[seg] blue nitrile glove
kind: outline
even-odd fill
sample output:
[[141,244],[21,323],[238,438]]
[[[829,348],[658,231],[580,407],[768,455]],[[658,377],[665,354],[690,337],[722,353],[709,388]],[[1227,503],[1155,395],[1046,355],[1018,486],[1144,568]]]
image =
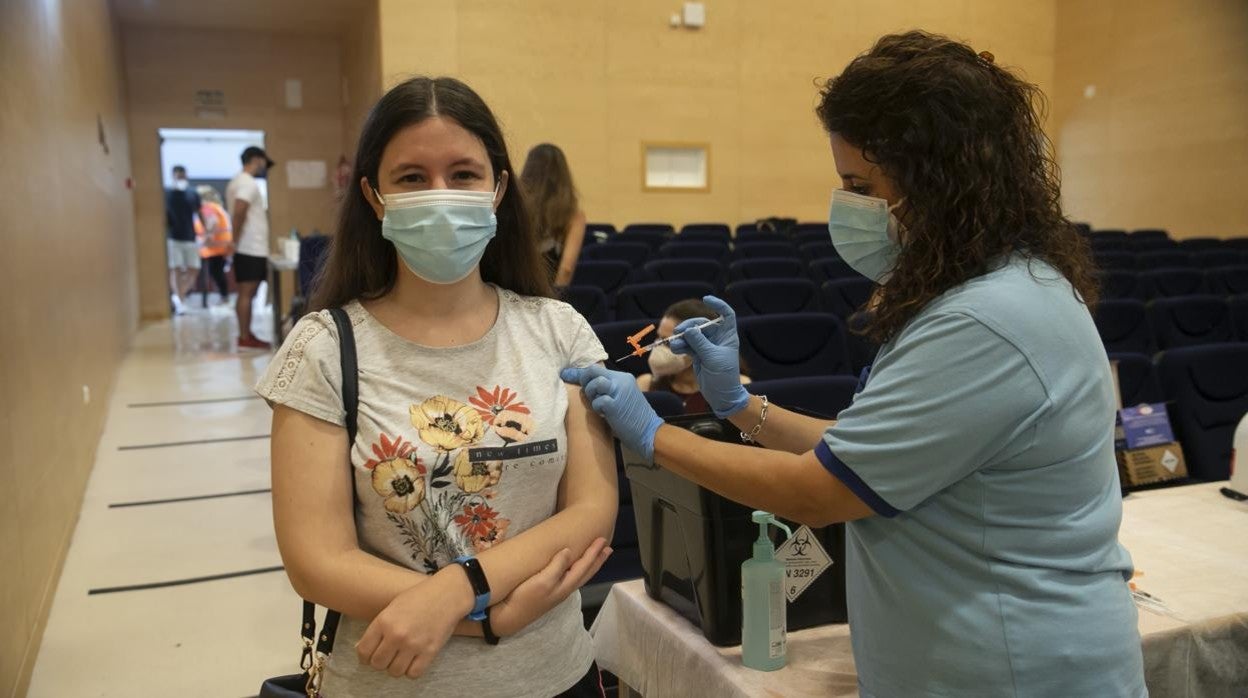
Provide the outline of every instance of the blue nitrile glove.
[[693,318],[680,323],[675,329],[674,333],[688,332],[684,336],[674,340],[669,345],[674,354],[691,355],[696,378],[700,391],[717,417],[727,418],[747,407],[750,395],[741,384],[739,352],[740,342],[737,332],[735,313],[727,303],[715,296],[707,296],[702,299],[724,319],[720,324],[701,330],[691,329],[707,322],[708,318]]
[[644,397],[631,374],[609,370],[601,366],[596,365],[583,368],[566,368],[561,371],[561,378],[566,382],[580,384],[590,401],[593,410],[606,420],[616,435],[625,446],[641,454],[648,460],[653,460],[655,434],[663,422]]

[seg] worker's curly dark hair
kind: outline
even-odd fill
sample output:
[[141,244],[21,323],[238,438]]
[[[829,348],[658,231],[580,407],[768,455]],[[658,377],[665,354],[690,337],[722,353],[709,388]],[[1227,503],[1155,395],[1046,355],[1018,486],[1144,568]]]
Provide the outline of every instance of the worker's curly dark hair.
[[907,233],[891,277],[878,291],[864,333],[881,343],[894,337],[926,305],[948,290],[986,272],[993,260],[1013,251],[1047,262],[1063,274],[1089,309],[1096,303],[1098,291],[1088,245],[1060,210],[1060,175],[1042,125],[1046,103],[1041,90],[993,63],[991,54],[978,54],[966,45],[943,36],[913,31],[882,37],[870,50],[854,59],[840,75],[825,82],[816,112],[827,131],[862,149],[868,160],[878,165],[905,199],[900,218]]

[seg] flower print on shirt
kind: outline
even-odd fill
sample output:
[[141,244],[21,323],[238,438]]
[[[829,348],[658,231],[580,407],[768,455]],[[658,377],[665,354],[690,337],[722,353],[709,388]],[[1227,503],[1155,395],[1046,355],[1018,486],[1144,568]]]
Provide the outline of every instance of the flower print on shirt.
[[372,444],[372,451],[376,457],[363,464],[365,468],[372,471],[371,483],[377,494],[383,498],[385,510],[395,513],[404,513],[412,510],[423,501],[426,489],[425,482],[426,469],[420,459],[415,456],[413,446],[397,436],[392,442],[383,432],[380,444]]
[[483,421],[477,410],[449,397],[438,395],[428,399],[419,405],[412,405],[409,411],[412,425],[418,430],[422,441],[440,451],[447,452],[477,443],[486,434]]
[[526,441],[534,431],[535,425],[533,418],[527,412],[523,413],[513,410],[505,410],[497,414],[493,422],[494,432],[503,440],[505,445]]
[[463,511],[453,519],[472,544],[477,553],[487,550],[495,544],[503,540],[510,521],[500,517],[497,512],[484,502],[468,503],[463,507]]
[[455,481],[459,488],[467,493],[474,494],[480,492],[488,487],[493,487],[499,483],[502,473],[502,462],[471,462],[467,449],[461,449],[456,456],[453,469]]
[[519,398],[518,394],[510,389],[496,385],[492,391],[487,391],[484,387],[476,386],[477,394],[469,398],[469,402],[473,405],[483,421],[488,424],[496,424],[495,417],[506,411],[526,415],[530,415],[530,410]]

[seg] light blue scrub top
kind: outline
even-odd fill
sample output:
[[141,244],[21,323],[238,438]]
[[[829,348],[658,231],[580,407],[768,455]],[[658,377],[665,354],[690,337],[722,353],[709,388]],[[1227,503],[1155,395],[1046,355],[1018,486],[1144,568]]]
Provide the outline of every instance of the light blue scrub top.
[[1046,264],[1016,256],[1007,263],[948,292],[929,305],[880,351],[863,388],[815,450],[820,461],[878,514],[847,524],[847,587],[853,648],[862,696],[1038,696],[1146,696],[1137,615],[1127,584],[1134,566],[1117,538],[1121,517],[1121,495],[1113,448],[1114,392],[1108,360],[1089,313],[1062,275]]

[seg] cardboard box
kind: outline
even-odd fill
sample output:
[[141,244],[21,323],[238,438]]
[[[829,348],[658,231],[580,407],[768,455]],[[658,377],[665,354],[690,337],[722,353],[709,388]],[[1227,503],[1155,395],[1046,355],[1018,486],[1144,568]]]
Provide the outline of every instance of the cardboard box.
[[1165,444],[1143,448],[1117,451],[1116,455],[1122,484],[1126,486],[1135,486],[1186,478],[1188,475],[1181,447],[1176,441]]

